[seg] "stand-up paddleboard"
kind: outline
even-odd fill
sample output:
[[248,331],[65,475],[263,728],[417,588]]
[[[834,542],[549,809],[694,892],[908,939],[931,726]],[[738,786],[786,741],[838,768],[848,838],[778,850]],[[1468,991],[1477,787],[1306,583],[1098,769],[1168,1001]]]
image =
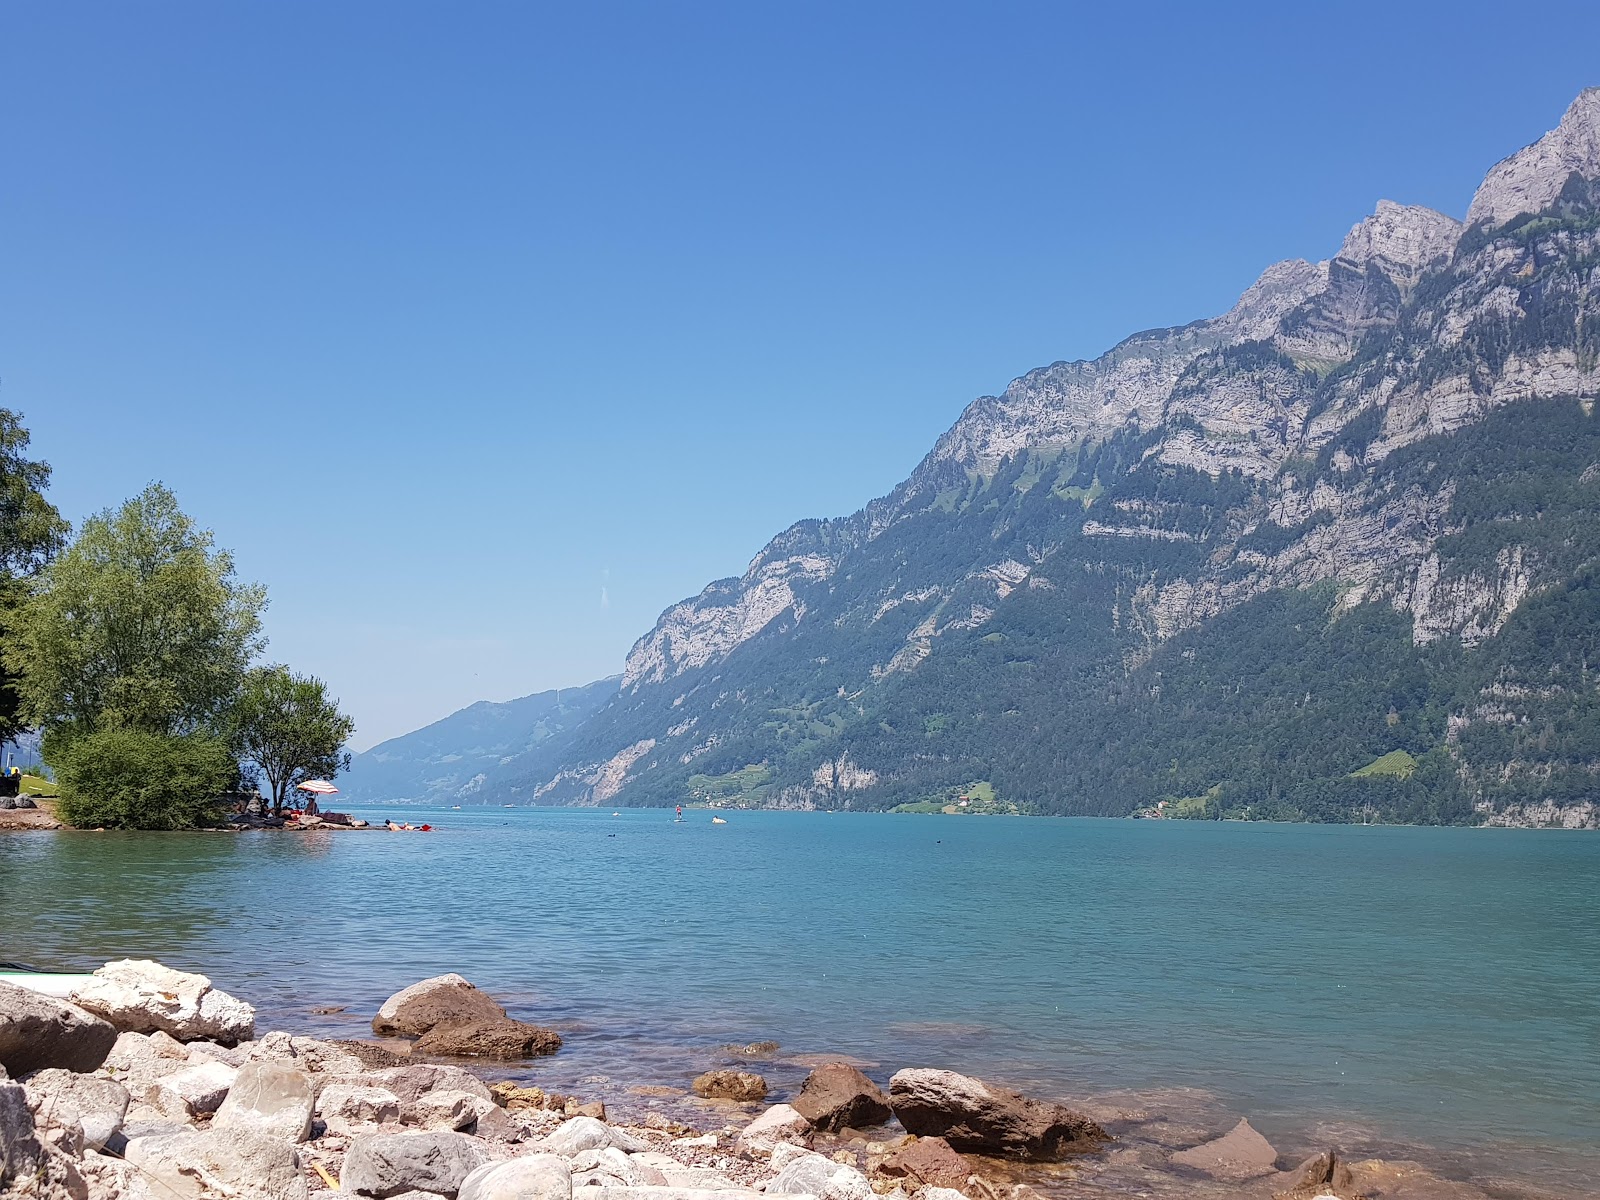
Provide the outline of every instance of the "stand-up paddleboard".
[[0,982],[8,983],[36,992],[58,998],[65,998],[94,978],[92,974],[73,974],[18,971],[2,971],[0,975]]

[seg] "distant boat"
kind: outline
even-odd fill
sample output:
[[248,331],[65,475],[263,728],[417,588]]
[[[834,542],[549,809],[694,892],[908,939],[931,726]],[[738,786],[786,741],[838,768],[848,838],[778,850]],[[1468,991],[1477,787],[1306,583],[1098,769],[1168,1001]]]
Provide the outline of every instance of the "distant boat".
[[725,819],[718,817],[713,816],[712,821],[713,824],[726,824],[728,823]]
[[612,816],[615,817],[619,817],[621,813],[617,812],[613,812]]
[[458,805],[453,805],[451,810],[460,810],[462,806]]

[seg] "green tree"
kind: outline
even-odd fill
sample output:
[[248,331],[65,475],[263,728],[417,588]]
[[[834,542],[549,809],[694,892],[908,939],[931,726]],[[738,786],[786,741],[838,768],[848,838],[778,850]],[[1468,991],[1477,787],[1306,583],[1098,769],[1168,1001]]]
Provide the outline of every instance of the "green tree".
[[[69,527],[55,508],[43,497],[52,472],[48,464],[24,456],[31,438],[21,423],[21,415],[0,407],[0,640],[8,639],[12,613],[27,596],[28,583],[63,546]],[[25,727],[19,712],[21,705],[16,676],[0,651],[0,741],[11,737]]]
[[181,829],[213,823],[219,819],[218,799],[234,782],[239,768],[225,741],[207,733],[193,733],[180,736],[111,727],[80,736],[59,756],[55,765],[60,796],[56,812],[74,826],[151,830]]
[[29,598],[16,610],[6,661],[19,675],[22,718],[45,728],[47,762],[64,754],[74,740],[104,730],[122,729],[169,736],[216,728],[234,703],[249,662],[262,645],[259,614],[266,601],[262,586],[237,582],[230,554],[213,548],[211,532],[197,528],[165,486],[154,484],[119,508],[87,519],[75,541],[32,580]]
[[329,697],[324,682],[314,677],[294,674],[284,666],[263,666],[249,671],[234,711],[234,743],[241,759],[259,769],[268,781],[274,814],[281,814],[291,787],[311,778],[331,778],[349,766],[351,756],[343,748],[356,729],[351,718],[340,711],[337,701]]

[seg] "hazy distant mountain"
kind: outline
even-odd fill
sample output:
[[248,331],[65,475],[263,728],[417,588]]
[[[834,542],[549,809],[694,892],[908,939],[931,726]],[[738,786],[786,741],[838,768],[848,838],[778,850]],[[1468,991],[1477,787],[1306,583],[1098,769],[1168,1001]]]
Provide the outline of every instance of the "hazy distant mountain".
[[488,800],[551,803],[669,803],[691,796],[790,806],[879,807],[977,792],[1029,811],[1122,814],[1162,802],[1185,811],[1321,819],[1367,815],[1415,820],[1600,823],[1592,796],[1600,771],[1600,422],[1600,90],[1585,91],[1551,133],[1491,169],[1462,223],[1434,211],[1382,201],[1327,261],[1274,264],[1224,316],[1134,335],[1098,359],[1046,366],[973,403],[904,483],[850,518],[804,521],[776,536],[746,571],[668,609],[629,654],[618,691],[550,754],[505,764],[478,785]]
[[351,771],[338,780],[344,798],[360,802],[405,801],[472,803],[485,799],[485,790],[503,773],[553,769],[575,728],[617,690],[617,677],[579,687],[547,691],[501,703],[478,702],[424,728],[384,742],[353,758]]

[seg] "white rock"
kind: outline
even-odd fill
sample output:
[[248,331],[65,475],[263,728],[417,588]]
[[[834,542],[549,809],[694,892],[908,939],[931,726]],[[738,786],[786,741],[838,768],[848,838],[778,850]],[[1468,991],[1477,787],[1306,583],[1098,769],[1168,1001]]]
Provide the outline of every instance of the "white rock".
[[775,1171],[781,1171],[797,1159],[808,1156],[826,1157],[817,1154],[815,1150],[793,1143],[782,1142],[774,1146],[770,1155],[770,1164]]
[[540,1149],[571,1159],[583,1151],[613,1146],[626,1152],[645,1150],[644,1144],[595,1118],[580,1116],[569,1119],[540,1143]]
[[395,1094],[387,1089],[354,1083],[336,1082],[325,1085],[319,1093],[316,1104],[316,1113],[327,1125],[329,1132],[349,1136],[368,1126],[399,1120],[400,1104]]
[[838,1163],[821,1155],[812,1154],[798,1158],[787,1165],[766,1185],[767,1194],[798,1195],[814,1195],[826,1200],[869,1200],[874,1195],[871,1186],[865,1175],[852,1167]]
[[573,1187],[573,1200],[764,1200],[765,1193],[752,1189],[737,1188],[712,1190],[704,1189],[650,1186],[589,1185]]
[[742,1157],[759,1159],[768,1158],[779,1143],[807,1144],[813,1130],[808,1120],[790,1105],[778,1104],[771,1107],[753,1120],[739,1135],[736,1145],[737,1153]]
[[421,1095],[406,1108],[405,1119],[407,1124],[417,1124],[429,1129],[444,1128],[460,1131],[473,1125],[485,1113],[496,1108],[494,1102],[466,1092],[446,1089],[430,1091]]
[[675,1146],[690,1148],[715,1148],[719,1143],[718,1135],[714,1133],[708,1133],[702,1135],[675,1139],[671,1144]]
[[237,1069],[216,1061],[207,1061],[163,1076],[154,1083],[144,1095],[145,1102],[167,1115],[180,1117],[215,1112],[223,1103],[238,1074]]
[[233,1086],[218,1111],[213,1123],[214,1128],[239,1128],[286,1139],[291,1142],[303,1142],[309,1137],[314,1109],[315,1087],[309,1074],[281,1064],[256,1062],[240,1069]]
[[85,1144],[92,1149],[99,1150],[121,1130],[130,1099],[127,1089],[114,1080],[95,1075],[87,1075],[60,1069],[48,1069],[30,1074],[25,1085],[29,1094],[45,1098],[59,1119],[77,1121],[82,1130]]
[[560,1156],[549,1154],[536,1154],[498,1163],[488,1163],[475,1169],[462,1183],[457,1200],[571,1200],[573,1189],[567,1161]]
[[166,1200],[201,1200],[221,1196],[236,1200],[306,1200],[307,1186],[295,1146],[284,1140],[240,1129],[212,1130],[205,1132],[187,1132],[130,1139],[124,1153],[128,1162],[138,1168],[154,1193]]
[[153,961],[124,959],[106,964],[94,973],[94,977],[73,993],[72,1003],[108,1021],[119,1030],[143,1033],[163,1031],[180,1040],[213,1039],[222,1042],[240,1042],[254,1036],[255,1012],[251,1005],[213,987],[206,976],[173,970]]

